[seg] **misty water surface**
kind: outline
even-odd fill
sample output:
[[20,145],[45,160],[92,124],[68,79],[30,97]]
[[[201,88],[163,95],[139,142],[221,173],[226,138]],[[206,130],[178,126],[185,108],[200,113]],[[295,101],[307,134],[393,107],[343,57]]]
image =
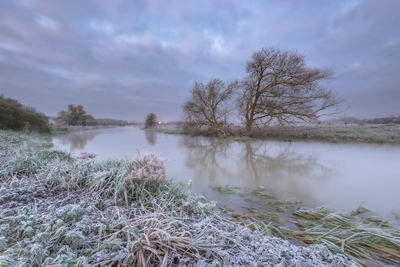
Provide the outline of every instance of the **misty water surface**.
[[385,217],[392,217],[396,214],[400,214],[400,146],[392,145],[358,144],[338,144],[315,142],[290,142],[274,141],[236,142],[214,138],[173,135],[144,131],[136,127],[120,127],[70,133],[53,137],[53,142],[56,148],[71,152],[75,156],[84,151],[95,153],[100,160],[106,159],[132,158],[139,152],[153,152],[167,160],[167,174],[172,180],[185,183],[192,179],[192,191],[218,201],[223,200],[222,195],[211,188],[218,186],[235,186],[248,189],[263,187],[271,191],[273,195],[283,200],[287,199],[301,201],[308,206],[323,206],[342,211],[354,210],[361,205]]

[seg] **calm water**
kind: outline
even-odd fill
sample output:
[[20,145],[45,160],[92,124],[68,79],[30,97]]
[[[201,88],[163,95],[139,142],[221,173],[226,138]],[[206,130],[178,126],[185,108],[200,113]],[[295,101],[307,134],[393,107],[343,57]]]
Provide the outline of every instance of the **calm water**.
[[211,199],[223,201],[223,197],[212,188],[216,186],[235,186],[248,189],[263,187],[271,191],[273,195],[283,200],[289,199],[303,202],[307,206],[323,206],[342,211],[352,211],[361,205],[385,217],[391,217],[395,214],[400,214],[400,146],[390,145],[356,144],[336,144],[313,142],[258,141],[247,143],[235,142],[213,138],[172,135],[144,131],[134,127],[121,127],[71,133],[54,137],[53,142],[56,148],[70,152],[75,156],[84,151],[97,154],[97,159],[133,158],[138,152],[152,152],[168,160],[167,165],[167,175],[173,180],[186,183],[192,179],[193,191],[204,195]]

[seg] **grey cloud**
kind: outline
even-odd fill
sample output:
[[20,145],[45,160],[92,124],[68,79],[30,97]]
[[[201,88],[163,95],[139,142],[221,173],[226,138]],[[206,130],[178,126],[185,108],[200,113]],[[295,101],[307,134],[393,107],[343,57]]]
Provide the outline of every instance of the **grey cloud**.
[[5,0],[0,3],[0,92],[50,115],[54,115],[70,103],[81,103],[95,116],[128,119],[142,119],[146,113],[152,111],[161,114],[162,119],[180,119],[181,103],[186,99],[194,81],[217,77],[228,80],[241,78],[244,74],[246,62],[254,51],[262,47],[275,46],[285,49],[293,49],[305,53],[310,64],[333,69],[336,78],[326,84],[350,105],[349,114],[366,117],[399,113],[398,107],[400,78],[397,74],[400,66],[400,23],[396,16],[400,10],[400,2],[394,0],[372,1],[293,1],[229,1],[225,0],[211,1],[128,1],[124,0],[106,1],[49,1],[29,0],[9,1]]

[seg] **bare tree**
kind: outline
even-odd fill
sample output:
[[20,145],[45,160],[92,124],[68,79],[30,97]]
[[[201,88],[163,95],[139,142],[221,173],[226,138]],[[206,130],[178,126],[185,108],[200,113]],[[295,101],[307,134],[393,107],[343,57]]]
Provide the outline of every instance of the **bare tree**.
[[312,121],[319,117],[320,112],[337,104],[340,102],[330,91],[320,86],[319,82],[330,77],[329,71],[320,69],[307,67],[303,56],[295,52],[282,51],[270,48],[266,49],[265,48],[254,53],[251,59],[247,64],[247,77],[241,82],[238,100],[239,112],[243,119],[248,134],[253,126],[257,126],[265,125],[275,120],[281,125],[298,120],[307,121]]
[[233,93],[236,83],[231,83],[227,85],[222,81],[218,79],[212,79],[206,84],[195,82],[194,86],[191,92],[191,98],[183,106],[183,111],[184,113],[186,126],[193,127],[198,127],[205,126],[212,131],[225,133],[224,128],[227,123],[227,118],[230,111],[227,106],[229,100],[232,99]]

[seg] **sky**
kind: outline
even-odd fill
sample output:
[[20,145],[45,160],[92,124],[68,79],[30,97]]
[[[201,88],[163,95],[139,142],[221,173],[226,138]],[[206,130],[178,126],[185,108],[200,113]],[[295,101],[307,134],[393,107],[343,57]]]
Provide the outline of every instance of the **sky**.
[[212,78],[219,78],[227,82],[243,78],[245,74],[246,63],[254,52],[264,47],[272,47],[302,52],[310,66],[331,69],[334,74],[333,79],[323,83],[340,98],[346,100],[342,106],[343,115],[365,118],[400,114],[400,0],[341,0],[331,1],[309,0],[267,0],[263,1],[217,0],[213,1],[175,0],[170,1],[140,0],[87,1],[77,0],[0,0],[0,93],[6,97],[13,98],[50,116],[56,115],[60,110],[66,110],[68,104],[82,104],[88,112],[96,117],[135,120],[142,120],[148,112],[154,112],[163,120],[181,120],[182,105],[188,98],[194,81],[205,82]]

